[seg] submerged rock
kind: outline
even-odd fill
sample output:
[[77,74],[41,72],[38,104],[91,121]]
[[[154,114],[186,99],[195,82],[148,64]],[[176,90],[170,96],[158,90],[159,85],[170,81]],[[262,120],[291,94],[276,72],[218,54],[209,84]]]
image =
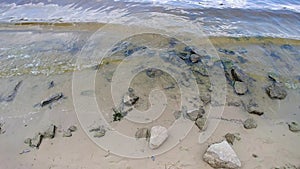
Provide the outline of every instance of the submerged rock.
[[239,95],[244,95],[248,90],[247,85],[243,82],[236,81],[234,84],[234,88],[235,92]]
[[156,149],[162,145],[166,140],[168,137],[168,132],[166,128],[161,126],[155,126],[151,128],[149,144],[149,147],[152,149]]
[[241,163],[239,159],[234,151],[227,141],[226,142],[225,140],[220,143],[217,143],[210,145],[203,157],[203,160],[208,163],[211,167],[216,168],[236,169],[241,167]]
[[288,124],[289,128],[290,131],[295,132],[300,132],[300,125],[296,122],[292,122]]
[[140,130],[139,128],[135,134],[135,138],[149,138],[150,136],[150,132],[148,128],[140,128]]
[[266,92],[271,99],[278,99],[282,100],[283,99],[287,96],[287,92],[286,91],[281,83],[274,83],[266,88]]
[[252,118],[249,118],[243,122],[243,125],[245,129],[252,129],[257,127],[257,125],[256,121]]
[[258,115],[260,116],[264,114],[264,112],[261,108],[255,101],[251,99],[248,105],[247,105],[243,102],[242,102],[244,107],[248,113]]

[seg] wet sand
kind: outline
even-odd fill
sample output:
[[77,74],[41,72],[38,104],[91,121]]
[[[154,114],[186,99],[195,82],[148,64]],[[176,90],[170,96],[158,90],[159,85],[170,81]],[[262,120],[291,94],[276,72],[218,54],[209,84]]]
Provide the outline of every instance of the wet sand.
[[[75,64],[76,57],[90,36],[102,25],[98,24],[68,24],[54,25],[30,23],[31,24],[1,25],[1,37],[7,39],[6,43],[2,42],[3,48],[10,48],[1,52],[0,93],[1,97],[8,96],[18,82],[22,81],[13,100],[1,102],[0,121],[3,125],[4,134],[0,134],[0,145],[6,145],[0,147],[1,156],[0,161],[0,168],[49,168],[53,169],[68,168],[120,168],[133,169],[142,167],[147,168],[177,169],[212,168],[201,159],[208,146],[213,143],[222,141],[226,133],[238,133],[241,140],[236,140],[232,146],[242,163],[242,168],[249,169],[260,169],[284,166],[290,164],[299,167],[300,151],[299,147],[300,137],[300,132],[291,132],[287,124],[294,120],[300,123],[300,96],[299,61],[300,41],[296,40],[258,37],[246,38],[209,37],[221,60],[228,59],[242,70],[251,79],[247,85],[249,92],[244,95],[237,95],[228,80],[224,85],[227,90],[225,104],[210,103],[206,105],[198,98],[192,101],[203,106],[207,113],[211,107],[225,106],[221,120],[212,116],[208,116],[208,126],[218,119],[220,122],[210,138],[201,144],[197,143],[200,132],[195,125],[185,138],[173,149],[154,158],[132,159],[118,156],[101,149],[91,140],[78,121],[73,102],[72,79],[73,72],[96,71],[96,89],[81,89],[81,97],[93,97],[95,93],[99,106],[104,110],[106,119],[114,129],[133,138],[137,128],[154,126],[159,124],[168,127],[175,121],[173,112],[181,109],[180,104],[179,85],[169,86],[177,82],[166,74],[154,74],[153,79],[142,70],[129,84],[140,98],[135,107],[139,110],[147,110],[151,104],[148,99],[149,92],[154,89],[163,90],[169,102],[160,118],[146,125],[131,122],[126,119],[117,122],[113,121],[113,105],[110,85],[113,80],[112,74],[124,58],[123,54],[125,50],[120,50],[97,66],[91,65],[86,69],[78,70]],[[269,72],[277,73],[287,92],[287,97],[282,100],[270,99],[264,89],[273,82],[268,77]],[[39,149],[31,148],[24,144],[24,140],[28,137],[32,138],[35,134],[46,130],[50,124],[55,124],[57,128],[55,137],[51,139],[43,139]],[[146,45],[162,48],[169,47],[169,40],[162,37],[147,35],[125,40],[134,44],[145,45],[139,42],[153,42]],[[209,77],[195,74],[201,81],[197,85],[201,95],[211,94]],[[34,105],[54,94],[62,91],[65,97],[49,106],[40,107]],[[265,113],[261,116],[250,114],[245,110],[243,104],[248,104],[252,98]],[[259,124],[257,128],[248,130],[244,128],[242,122],[251,116]],[[70,125],[76,125],[78,130],[73,133],[71,137],[62,137],[63,133]],[[185,44],[180,44],[173,49],[180,52]],[[39,60],[38,65],[28,66],[34,59]],[[152,54],[146,50],[136,54]],[[94,119],[90,125],[98,124],[98,119]],[[54,81],[54,87],[49,88],[49,82]],[[7,55],[13,55],[21,57],[6,58]],[[216,65],[220,64],[219,60],[212,60]],[[19,154],[24,150],[28,150],[31,152]],[[31,56],[27,58],[21,58],[27,54]],[[83,75],[82,80],[86,80]],[[258,157],[253,157],[254,153]]]

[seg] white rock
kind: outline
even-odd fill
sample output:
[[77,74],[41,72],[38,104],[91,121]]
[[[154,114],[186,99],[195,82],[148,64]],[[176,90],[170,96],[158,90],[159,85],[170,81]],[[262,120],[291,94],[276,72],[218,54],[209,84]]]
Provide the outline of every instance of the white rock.
[[161,126],[155,126],[151,128],[151,134],[149,143],[149,147],[152,149],[155,149],[162,145],[166,140],[168,137],[168,132],[166,128]]
[[226,140],[225,140],[220,143],[216,143],[211,145],[210,146],[207,150],[203,157],[203,160],[209,164],[211,166],[215,168],[219,168],[236,169],[241,167],[241,163],[236,154],[232,148]]

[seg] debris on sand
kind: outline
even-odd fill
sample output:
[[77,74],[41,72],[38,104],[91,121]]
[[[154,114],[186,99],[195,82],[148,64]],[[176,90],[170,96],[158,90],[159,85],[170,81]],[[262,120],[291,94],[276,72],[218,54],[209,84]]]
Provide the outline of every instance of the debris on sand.
[[47,138],[52,139],[55,137],[56,127],[55,125],[51,124],[48,129],[44,132],[40,132],[36,134],[33,138],[28,138],[24,140],[24,143],[29,145],[31,147],[36,148],[38,149],[41,143],[43,138]]
[[93,128],[88,131],[94,133],[93,137],[98,138],[105,136],[106,132],[106,129],[102,126],[98,126],[100,127]]
[[285,89],[284,88],[283,84],[274,82],[274,83],[266,88],[266,92],[271,99],[281,99],[279,100],[285,99],[285,98],[287,95],[287,93]]
[[63,132],[63,137],[71,137],[72,136],[72,132],[69,130],[67,130]]
[[3,128],[3,123],[0,123],[0,134],[4,134],[6,132]]
[[241,163],[239,159],[234,151],[230,145],[226,140],[225,140],[220,143],[217,143],[210,145],[203,157],[203,160],[208,163],[211,167],[216,168],[236,169],[241,167]]
[[47,130],[43,133],[44,138],[48,138],[53,139],[55,136],[56,126],[52,124],[51,124]]
[[148,128],[140,128],[140,130],[139,128],[135,134],[135,138],[139,138],[137,139],[141,138],[144,138],[149,139],[150,137],[150,132]]
[[236,137],[235,135],[231,133],[227,133],[225,136],[226,141],[230,144],[233,145],[234,141],[235,141]]
[[166,128],[162,126],[153,126],[151,129],[150,134],[149,147],[152,149],[156,149],[162,145],[166,140],[168,137],[168,132]]
[[249,119],[246,119],[243,123],[244,128],[247,129],[252,129],[257,127],[257,125],[256,121],[252,118],[247,118]]
[[290,122],[292,123],[288,123],[289,129],[290,131],[295,132],[300,132],[300,125],[296,122]]
[[53,103],[54,102],[58,101],[64,97],[63,93],[58,93],[56,94],[55,94],[46,99],[42,101],[41,101],[39,105],[42,107],[46,106]]
[[13,90],[14,91],[11,91],[8,95],[3,97],[4,96],[0,95],[0,102],[9,102],[13,101],[17,94],[18,90],[20,87],[22,83],[22,80],[18,82],[15,86]]

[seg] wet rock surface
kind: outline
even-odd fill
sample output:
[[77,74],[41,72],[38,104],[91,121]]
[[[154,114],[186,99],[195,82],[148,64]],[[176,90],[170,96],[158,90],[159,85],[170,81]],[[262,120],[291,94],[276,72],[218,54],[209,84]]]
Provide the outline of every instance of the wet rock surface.
[[156,149],[162,145],[167,139],[168,137],[168,133],[167,128],[166,128],[162,126],[154,126],[151,128],[150,135],[151,135],[149,141],[149,147],[152,149]]
[[243,123],[244,128],[247,129],[252,129],[257,127],[257,125],[256,121],[252,118],[247,118],[249,119],[246,119]]
[[266,88],[266,92],[271,99],[279,99],[281,100],[286,98],[287,94],[286,90],[284,88],[283,84],[279,83],[275,83],[277,82],[274,83]]
[[236,169],[241,167],[241,163],[239,159],[234,151],[228,142],[224,140],[220,143],[216,143],[209,146],[209,147],[206,151],[203,157],[203,160],[208,163],[211,167],[216,168]]

